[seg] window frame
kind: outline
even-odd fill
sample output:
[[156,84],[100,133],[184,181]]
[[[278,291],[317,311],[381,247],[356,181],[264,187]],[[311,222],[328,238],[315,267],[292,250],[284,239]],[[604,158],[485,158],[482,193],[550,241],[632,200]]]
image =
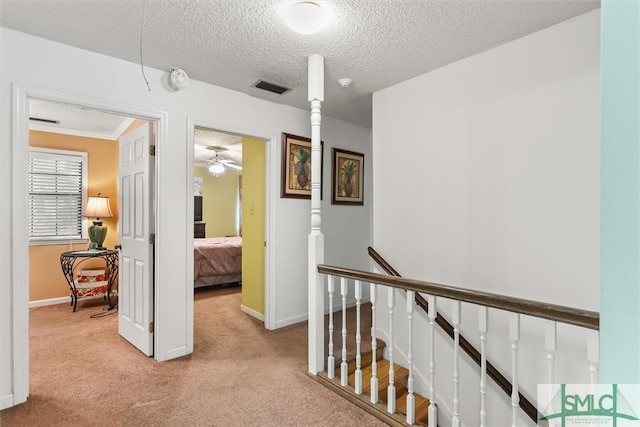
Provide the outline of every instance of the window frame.
[[[81,236],[69,238],[68,236],[34,237],[28,236],[29,246],[36,246],[72,244],[86,244],[88,241],[88,222],[82,214],[88,197],[88,153],[85,151],[77,151],[53,148],[35,147],[29,146],[29,161],[33,158],[33,153],[45,153],[64,156],[81,157],[81,216]],[[31,210],[28,206],[28,216],[31,216]],[[30,196],[27,191],[27,198]],[[32,175],[29,171],[29,177]]]

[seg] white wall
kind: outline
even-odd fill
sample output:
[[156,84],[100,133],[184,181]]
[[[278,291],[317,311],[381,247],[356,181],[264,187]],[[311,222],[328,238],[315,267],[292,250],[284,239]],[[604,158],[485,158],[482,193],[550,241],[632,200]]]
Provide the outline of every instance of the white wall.
[[[600,102],[599,98],[600,12],[596,11],[413,79],[374,94],[373,133],[374,247],[405,277],[555,303],[597,311],[599,306],[599,238]],[[535,399],[537,383],[544,382],[543,340],[522,348],[523,364],[521,386]],[[489,337],[494,360],[509,373],[510,359],[503,332],[507,330],[502,314],[492,315]],[[438,390],[450,408],[452,388],[450,361],[439,359]],[[477,382],[463,366],[462,381],[473,379],[461,402],[464,411],[477,409]],[[569,358],[559,360],[558,379],[568,382],[576,379]],[[465,307],[467,337],[477,337],[475,310]],[[501,410],[495,408],[489,426],[509,423]],[[541,327],[524,320],[525,335],[536,335]],[[585,346],[581,335],[569,331],[564,337],[579,335],[570,348]],[[466,418],[465,425],[476,425],[476,414]],[[503,398],[493,396],[490,402],[497,407]],[[423,324],[415,336],[426,337]],[[386,316],[380,316],[381,325],[386,323]],[[581,382],[589,382],[585,371]],[[580,352],[577,361],[587,357]],[[426,374],[426,365],[418,366]]]
[[[310,200],[279,199],[280,159],[280,132],[310,136],[309,112],[265,101],[233,91],[192,80],[188,88],[177,93],[166,88],[167,72],[146,68],[145,72],[151,86],[150,93],[142,78],[139,65],[96,54],[5,29],[0,29],[2,55],[0,97],[2,101],[0,119],[0,198],[11,201],[12,183],[12,116],[11,83],[19,83],[135,108],[168,112],[167,142],[158,148],[159,197],[158,201],[159,221],[157,225],[159,275],[156,283],[161,296],[159,306],[172,311],[171,321],[156,324],[158,335],[163,341],[158,343],[165,359],[183,351],[187,346],[188,323],[193,321],[185,315],[191,285],[185,279],[192,266],[186,263],[186,254],[193,249],[186,237],[192,226],[192,214],[187,208],[192,186],[192,175],[188,174],[187,119],[191,118],[218,125],[217,128],[277,141],[270,151],[269,175],[275,219],[273,283],[275,287],[275,326],[282,326],[305,318],[307,310],[307,237],[310,227]],[[340,262],[359,268],[367,267],[366,247],[369,243],[370,223],[370,196],[365,207],[349,209],[330,206],[330,154],[332,145],[362,152],[371,160],[371,135],[370,130],[324,116],[322,126],[322,138],[325,144],[323,228],[341,231],[331,233],[326,240],[327,261],[339,258]],[[3,203],[0,210],[0,310],[0,401],[4,405],[11,400],[13,359],[12,354],[12,257],[25,255],[15,252],[12,240],[12,204]],[[28,277],[19,275],[21,282],[15,286],[27,286]],[[26,310],[26,300],[20,310]]]

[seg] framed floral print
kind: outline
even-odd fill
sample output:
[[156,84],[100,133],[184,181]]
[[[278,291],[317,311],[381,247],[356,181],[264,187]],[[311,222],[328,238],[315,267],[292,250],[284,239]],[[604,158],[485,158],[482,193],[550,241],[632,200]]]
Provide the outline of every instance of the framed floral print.
[[332,204],[359,205],[363,205],[364,164],[364,154],[336,148],[332,148]]
[[[311,159],[311,140],[309,138],[283,133],[282,136],[282,167],[281,190],[281,197],[286,198],[296,198],[311,199],[311,174],[312,170]],[[321,171],[322,169],[322,150],[323,144],[321,141]]]

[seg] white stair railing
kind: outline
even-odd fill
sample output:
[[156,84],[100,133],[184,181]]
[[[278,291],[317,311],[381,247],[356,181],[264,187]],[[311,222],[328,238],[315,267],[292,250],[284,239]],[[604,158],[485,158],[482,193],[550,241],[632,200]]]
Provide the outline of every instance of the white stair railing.
[[459,363],[460,355],[459,336],[460,338],[459,328],[461,320],[461,302],[456,300],[457,301],[453,301],[452,312],[452,322],[454,329],[454,342],[453,365],[453,382],[454,386],[453,393],[453,410],[452,427],[460,427],[461,423],[460,412],[460,389],[459,384],[460,378]]
[[347,296],[348,292],[347,283],[347,279],[343,277],[341,279],[342,323],[342,351],[341,374],[341,386],[346,387],[348,383],[348,374],[347,351]]
[[327,374],[330,379],[333,379],[335,376],[335,366],[334,347],[333,338],[334,326],[333,309],[334,287],[334,276],[329,276],[328,279],[329,312],[328,334],[329,338],[328,347],[327,370]]
[[520,314],[512,314],[510,318],[510,335],[512,355],[512,391],[511,395],[512,415],[512,427],[517,427],[517,423],[519,406],[518,368],[518,352],[520,337]]
[[377,366],[377,350],[376,327],[376,314],[377,292],[377,285],[371,282],[370,287],[371,317],[372,316],[371,336],[372,358],[371,370],[372,374],[370,382],[370,402],[374,404],[378,403],[378,389]]
[[355,282],[356,312],[356,359],[355,382],[355,393],[359,395],[362,394],[362,381],[361,358],[361,308],[362,290],[362,286],[361,281],[357,280]]
[[396,392],[395,383],[394,360],[394,317],[395,295],[395,288],[388,288],[387,303],[389,318],[389,348],[388,352],[389,362],[389,370],[388,374],[389,382],[387,389],[387,411],[392,414],[396,412]]
[[[436,382],[436,323],[442,326],[437,309],[438,297],[452,300],[450,335],[454,338],[453,355],[453,397],[451,407],[451,426],[474,425],[487,426],[489,417],[487,404],[488,378],[487,341],[489,310],[494,309],[511,312],[507,337],[497,338],[496,342],[507,341],[511,356],[510,412],[512,426],[522,425],[520,376],[519,371],[519,354],[521,335],[521,315],[546,319],[544,325],[544,350],[542,354],[547,373],[546,377],[549,382],[555,382],[555,364],[557,350],[557,323],[563,323],[588,329],[586,360],[591,381],[596,382],[599,364],[598,341],[599,317],[597,313],[550,304],[429,283],[330,266],[319,265],[318,272],[328,277],[327,291],[329,298],[329,336],[327,377],[331,376],[333,360],[333,332],[334,326],[333,305],[335,277],[340,277],[340,290],[342,302],[342,356],[340,386],[350,389],[347,354],[347,315],[348,279],[353,279],[356,317],[354,334],[349,333],[355,340],[355,364],[353,392],[357,395],[363,394],[362,372],[361,327],[369,327],[361,322],[363,301],[362,294],[362,283],[369,283],[369,300],[371,304],[371,363],[370,398],[365,400],[374,404],[378,402],[377,334],[380,326],[377,322],[378,285],[387,286],[386,300],[388,320],[386,332],[388,339],[387,355],[389,363],[386,410],[390,414],[397,414],[396,397],[398,390],[395,375],[395,364],[404,362],[396,361],[395,322],[405,322],[408,336],[404,349],[400,353],[408,367],[406,387],[404,418],[407,424],[413,424],[426,414],[417,412],[416,387],[416,363],[414,349],[415,312],[414,293],[420,292],[426,296],[429,333],[427,359],[423,364],[427,366],[428,377],[420,387],[429,397],[430,402],[427,410],[429,427],[438,426]],[[480,347],[478,356],[480,383],[479,402],[480,410],[477,420],[462,420],[461,407],[461,383],[460,360],[463,356],[461,351],[462,302],[473,304],[478,307],[478,324]],[[395,309],[397,288],[407,290],[406,318],[396,317]],[[468,349],[469,343],[465,342],[465,351],[470,354]]]
[[547,351],[547,380],[548,384],[555,384],[555,366],[557,343],[557,322],[548,320],[550,321],[546,321],[545,334],[545,347]]
[[486,419],[487,415],[486,406],[487,381],[486,364],[486,337],[488,329],[488,309],[485,307],[479,307],[479,320],[478,324],[480,335],[480,352],[481,356],[480,387],[480,427],[486,427]]
[[599,334],[595,331],[589,330],[587,337],[587,359],[589,364],[590,378],[590,384],[598,384],[599,362]]
[[408,342],[409,350],[407,360],[408,358],[409,373],[407,389],[409,390],[406,398],[406,423],[412,425],[415,421],[415,407],[414,384],[413,349],[413,314],[415,303],[415,292],[411,291],[407,291],[407,306],[408,328]]
[[429,427],[437,427],[437,410],[435,385],[436,381],[435,344],[436,329],[435,328],[435,319],[437,315],[437,298],[432,295],[427,295],[428,309],[429,326],[430,334],[429,341],[430,347],[429,352],[430,356],[429,365],[429,395],[430,403],[428,409],[428,417]]

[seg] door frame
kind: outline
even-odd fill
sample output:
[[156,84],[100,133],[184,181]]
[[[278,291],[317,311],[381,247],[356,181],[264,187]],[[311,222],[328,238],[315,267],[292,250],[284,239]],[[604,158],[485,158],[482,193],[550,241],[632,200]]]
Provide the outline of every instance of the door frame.
[[[275,292],[275,257],[271,255],[275,253],[275,199],[276,195],[272,177],[273,170],[277,170],[273,163],[277,157],[275,152],[277,148],[278,136],[266,136],[261,132],[249,126],[231,126],[195,118],[188,116],[187,134],[187,194],[193,193],[195,128],[199,127],[265,140],[265,238],[266,242],[265,251],[265,263],[264,280],[265,304],[264,323],[265,329],[276,329],[275,306],[276,297]],[[187,227],[190,231],[187,235],[187,247],[193,243],[193,228],[192,223],[188,221]],[[188,301],[188,316],[193,319],[193,297]],[[189,213],[193,211],[193,198],[189,198],[187,209]],[[193,253],[188,253],[187,258],[187,265],[193,265]],[[193,322],[190,322],[189,330],[187,336],[193,337]],[[193,269],[189,270],[188,284],[193,282]]]
[[[72,94],[20,83],[12,83],[12,153],[11,218],[12,224],[11,247],[11,261],[12,323],[11,327],[12,343],[12,367],[13,405],[25,402],[29,394],[29,257],[28,230],[28,208],[25,196],[27,191],[28,172],[26,167],[20,168],[15,165],[27,165],[29,145],[29,100],[33,99],[64,103],[124,116],[156,122],[156,132],[155,143],[161,146],[166,143],[168,134],[168,113],[113,103],[103,99]],[[158,297],[161,282],[156,280],[156,290],[154,298],[154,323],[158,326],[155,331],[156,336],[162,334],[160,327],[163,322],[156,322],[159,316]],[[154,199],[156,204],[158,183],[161,171],[157,164],[154,183],[156,195]],[[154,339],[154,354],[159,354],[156,348],[158,340]],[[157,264],[153,272],[157,272]]]

